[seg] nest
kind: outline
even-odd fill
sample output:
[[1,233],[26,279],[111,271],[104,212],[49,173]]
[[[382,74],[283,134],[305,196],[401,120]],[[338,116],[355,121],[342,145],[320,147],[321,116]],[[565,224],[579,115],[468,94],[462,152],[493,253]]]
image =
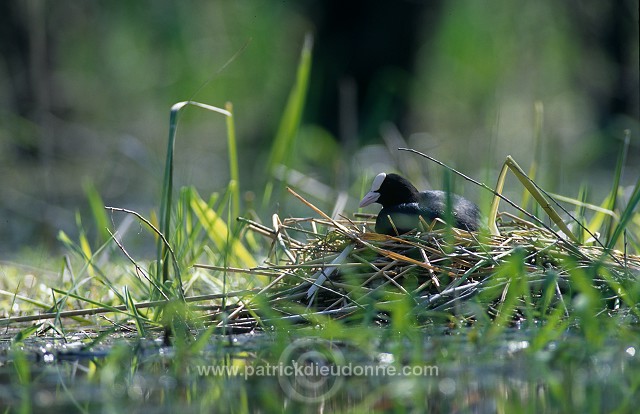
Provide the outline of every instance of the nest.
[[[497,316],[515,277],[525,280],[527,297],[520,297],[511,310],[515,319],[523,313],[522,308],[534,306],[540,313],[560,305],[570,312],[563,298],[580,291],[571,287],[577,271],[588,276],[592,286],[600,292],[602,311],[616,312],[624,308],[626,286],[640,274],[640,258],[593,246],[580,246],[558,237],[551,231],[507,213],[499,214],[500,237],[471,232],[433,223],[424,223],[424,230],[395,237],[370,232],[376,216],[361,215],[353,219],[334,220],[307,202],[302,200],[324,218],[289,218],[282,220],[274,214],[273,229],[245,219],[248,231],[255,231],[271,240],[270,255],[263,266],[250,269],[211,268],[220,270],[265,275],[272,279],[267,286],[240,300],[230,314],[225,312],[224,327],[242,330],[276,324],[279,319],[294,322],[314,322],[320,316],[351,320],[367,320],[383,324],[389,322],[391,305],[401,302],[408,304],[412,315],[428,319],[436,315],[455,315],[472,320],[481,312],[491,317]],[[481,299],[470,301],[481,293]]]

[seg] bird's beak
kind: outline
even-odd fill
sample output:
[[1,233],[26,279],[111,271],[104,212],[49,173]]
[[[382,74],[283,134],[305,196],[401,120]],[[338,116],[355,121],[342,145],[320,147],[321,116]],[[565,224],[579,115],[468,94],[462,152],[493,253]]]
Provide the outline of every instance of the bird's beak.
[[377,201],[380,196],[380,193],[372,191],[370,191],[364,196],[359,205],[360,208],[367,206]]

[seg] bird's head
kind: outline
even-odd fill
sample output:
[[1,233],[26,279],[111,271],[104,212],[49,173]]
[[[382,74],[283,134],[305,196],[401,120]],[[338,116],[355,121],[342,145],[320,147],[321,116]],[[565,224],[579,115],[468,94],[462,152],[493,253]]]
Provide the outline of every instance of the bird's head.
[[374,179],[369,192],[364,196],[358,207],[364,207],[373,203],[380,203],[383,207],[418,201],[418,190],[406,179],[396,174],[392,173],[388,174],[384,173],[380,173]]

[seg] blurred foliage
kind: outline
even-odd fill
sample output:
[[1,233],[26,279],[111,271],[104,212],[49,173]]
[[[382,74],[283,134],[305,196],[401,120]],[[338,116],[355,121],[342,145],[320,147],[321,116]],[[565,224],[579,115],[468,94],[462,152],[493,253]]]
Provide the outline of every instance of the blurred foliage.
[[[288,166],[325,185],[313,194],[330,207],[341,190],[357,198],[364,180],[383,169],[398,169],[424,185],[440,186],[442,170],[393,151],[403,141],[492,185],[506,154],[512,154],[526,169],[533,157],[534,102],[544,104],[543,148],[538,177],[543,187],[575,197],[579,183],[588,183],[590,200],[599,205],[609,190],[624,129],[631,129],[631,150],[620,185],[630,187],[638,175],[638,2],[542,1],[523,4],[500,0],[487,5],[471,1],[418,3],[404,2],[391,8],[365,2],[275,1],[128,1],[12,0],[0,2],[0,188],[0,258],[29,245],[54,245],[58,229],[74,232],[76,209],[90,210],[82,187],[96,189],[106,204],[139,210],[145,216],[159,205],[170,105],[190,98],[223,108],[226,101],[233,102],[242,190],[260,193],[270,177],[265,174],[267,158],[296,75],[297,62],[306,32],[315,32],[318,49],[314,56],[307,110]],[[225,119],[196,109],[183,112],[175,152],[176,188],[191,184],[204,195],[224,188],[229,180]],[[280,201],[277,193],[267,211],[256,212],[268,216]],[[339,91],[334,101],[319,99],[320,94]],[[403,63],[396,52],[405,51],[412,58]],[[377,129],[389,120],[399,127]],[[330,125],[341,125],[342,134]]]
[[[638,150],[638,94],[633,92],[638,84],[637,71],[638,46],[637,39],[613,37],[605,45],[586,38],[582,32],[605,37],[615,28],[601,25],[620,25],[618,31],[637,38],[637,2],[598,3],[594,2],[538,2],[519,4],[507,1],[495,1],[492,8],[477,2],[447,3],[437,33],[419,56],[417,86],[414,95],[414,105],[423,109],[416,112],[416,130],[429,132],[429,138],[420,137],[411,143],[425,150],[437,149],[442,159],[456,159],[459,163],[477,168],[489,165],[496,169],[507,154],[530,163],[534,136],[534,102],[539,101],[544,105],[543,156],[545,167],[542,174],[546,184],[567,190],[577,182],[588,181],[592,183],[610,179],[616,152],[621,147],[625,127],[635,131],[634,146]],[[627,113],[616,113],[607,107],[606,100],[628,100]],[[620,85],[622,76],[627,76],[628,84]],[[460,141],[465,143],[465,151],[460,151]],[[618,68],[614,59],[622,59]]]

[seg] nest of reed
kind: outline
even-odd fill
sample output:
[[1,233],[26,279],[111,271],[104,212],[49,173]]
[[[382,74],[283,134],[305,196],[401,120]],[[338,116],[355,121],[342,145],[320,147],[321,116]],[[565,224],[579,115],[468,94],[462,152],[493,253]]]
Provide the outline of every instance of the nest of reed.
[[426,223],[421,231],[395,237],[370,232],[376,216],[358,214],[355,219],[333,219],[294,193],[300,199],[323,218],[280,218],[274,214],[272,228],[244,219],[248,229],[268,238],[271,243],[270,254],[264,265],[252,269],[220,268],[216,270],[267,276],[270,281],[266,286],[240,298],[233,308],[212,316],[226,329],[245,331],[277,324],[278,319],[294,323],[315,323],[321,315],[343,320],[384,324],[390,322],[392,305],[402,302],[409,305],[410,317],[428,319],[438,316],[461,318],[470,322],[478,318],[480,313],[491,318],[498,316],[511,291],[517,298],[510,302],[510,319],[533,317],[560,307],[568,317],[572,305],[566,300],[583,291],[575,286],[575,279],[588,280],[591,287],[600,293],[598,306],[602,312],[626,312],[638,305],[624,296],[640,273],[640,258],[594,246],[582,246],[557,237],[557,233],[507,213],[499,213],[500,236],[471,232],[445,226],[437,221]]

